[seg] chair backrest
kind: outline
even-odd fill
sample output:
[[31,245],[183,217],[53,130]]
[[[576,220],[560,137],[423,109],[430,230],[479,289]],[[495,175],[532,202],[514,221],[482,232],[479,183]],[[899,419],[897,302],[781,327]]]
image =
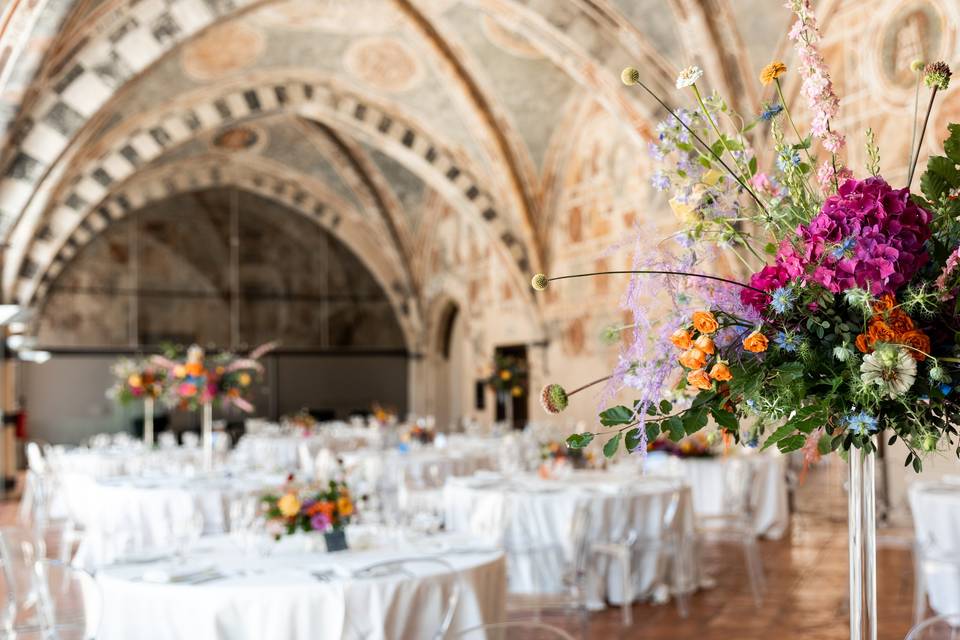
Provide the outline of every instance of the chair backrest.
[[452,636],[453,640],[479,640],[483,639],[510,640],[574,640],[573,636],[561,629],[541,622],[531,621],[514,621],[508,622],[487,624],[473,627],[456,632]]
[[939,616],[925,620],[914,627],[906,636],[906,640],[956,640],[960,639],[960,615],[956,614]]
[[753,507],[755,468],[754,464],[746,457],[734,456],[724,460],[722,468],[723,478],[723,509],[724,515],[733,515],[748,518],[752,515]]
[[574,572],[577,577],[585,576],[590,558],[590,540],[591,510],[592,500],[578,500],[575,506],[573,515],[571,519],[570,538],[572,542],[573,555],[572,559]]
[[46,460],[44,459],[40,445],[36,442],[31,441],[26,444],[25,450],[28,467],[31,471],[41,474],[45,473],[47,470]]
[[444,612],[440,619],[440,623],[432,638],[438,640],[445,638],[453,619],[460,597],[462,587],[459,572],[447,561],[439,557],[426,556],[422,557],[396,559],[372,564],[354,572],[354,577],[358,579],[374,579],[386,577],[392,575],[404,575],[412,578],[415,574],[409,570],[409,566],[428,566],[439,570],[438,573],[449,574],[452,578],[450,591],[446,598],[446,603]]
[[34,588],[37,595],[37,613],[45,638],[59,638],[64,634],[84,640],[92,640],[96,637],[102,613],[102,594],[98,584],[91,574],[56,560],[39,560],[33,565]]

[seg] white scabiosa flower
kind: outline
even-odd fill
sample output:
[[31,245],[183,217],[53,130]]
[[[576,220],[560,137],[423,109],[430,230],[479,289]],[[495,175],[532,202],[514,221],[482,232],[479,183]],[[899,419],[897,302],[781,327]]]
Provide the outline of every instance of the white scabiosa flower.
[[676,82],[677,89],[682,89],[693,85],[702,77],[704,73],[702,69],[695,65],[692,65],[682,70],[678,76]]
[[915,359],[902,347],[888,345],[877,349],[874,353],[864,356],[861,366],[861,380],[866,384],[874,384],[880,387],[889,398],[894,398],[905,394],[912,386],[916,377],[917,368]]

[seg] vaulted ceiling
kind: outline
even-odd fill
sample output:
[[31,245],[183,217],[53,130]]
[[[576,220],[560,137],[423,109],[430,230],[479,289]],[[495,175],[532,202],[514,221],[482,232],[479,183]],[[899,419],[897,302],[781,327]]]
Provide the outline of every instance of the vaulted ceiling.
[[[6,243],[2,280],[5,299],[31,304],[40,301],[74,255],[109,224],[148,202],[200,188],[233,185],[276,199],[315,218],[350,247],[370,253],[367,266],[403,313],[417,316],[423,279],[417,254],[434,232],[427,210],[438,203],[477,221],[520,284],[549,260],[550,193],[554,176],[562,173],[566,145],[577,136],[570,126],[589,126],[586,110],[597,104],[621,125],[625,140],[641,144],[660,115],[638,93],[622,91],[618,71],[628,64],[641,67],[652,85],[669,95],[677,68],[696,61],[707,69],[714,87],[733,97],[748,114],[759,100],[755,72],[777,47],[789,18],[786,11],[742,13],[742,2],[727,0],[217,0],[10,0],[0,16],[0,231]],[[748,47],[732,24],[739,19],[751,33]]]

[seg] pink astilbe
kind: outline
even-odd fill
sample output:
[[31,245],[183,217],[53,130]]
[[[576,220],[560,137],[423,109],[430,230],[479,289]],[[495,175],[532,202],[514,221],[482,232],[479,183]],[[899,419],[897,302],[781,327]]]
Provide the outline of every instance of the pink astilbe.
[[952,299],[955,295],[955,290],[947,288],[947,281],[954,273],[960,265],[960,246],[958,246],[948,257],[941,273],[937,278],[935,282],[935,286],[940,293],[942,300]]
[[[832,81],[824,59],[816,45],[820,38],[819,28],[810,0],[788,0],[785,6],[789,8],[796,14],[798,19],[789,32],[789,38],[795,42],[799,63],[799,72],[802,78],[801,93],[805,97],[812,112],[811,127],[811,134],[820,140],[824,148],[835,156],[845,147],[845,136],[831,129],[830,122],[839,112],[839,100],[833,89]],[[823,164],[818,172],[818,178],[821,188],[828,190],[841,183],[846,175],[846,169],[832,159]]]

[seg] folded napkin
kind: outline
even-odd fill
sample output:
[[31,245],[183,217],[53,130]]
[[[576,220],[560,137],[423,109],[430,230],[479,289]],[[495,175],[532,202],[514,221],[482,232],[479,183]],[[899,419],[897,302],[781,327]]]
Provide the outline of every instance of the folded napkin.
[[188,583],[200,580],[208,576],[212,576],[216,573],[214,565],[208,562],[191,562],[181,563],[177,562],[152,567],[144,572],[142,578],[144,582],[163,584],[168,583]]

